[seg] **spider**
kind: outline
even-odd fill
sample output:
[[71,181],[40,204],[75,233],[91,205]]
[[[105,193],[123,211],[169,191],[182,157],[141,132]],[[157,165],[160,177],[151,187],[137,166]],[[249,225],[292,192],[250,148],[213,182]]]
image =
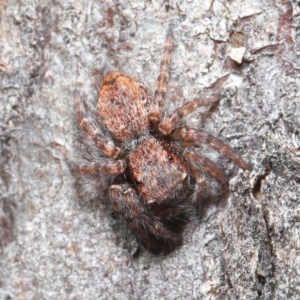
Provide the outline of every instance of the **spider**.
[[97,104],[99,125],[91,120],[85,113],[83,104],[77,92],[76,101],[77,120],[81,127],[94,142],[100,151],[102,156],[96,161],[87,163],[78,167],[79,174],[96,174],[100,173],[110,175],[110,185],[107,191],[107,196],[113,208],[126,222],[128,226],[142,244],[151,251],[156,253],[172,251],[176,247],[181,244],[182,231],[189,218],[192,202],[188,197],[193,195],[199,198],[204,194],[209,182],[203,174],[207,173],[222,183],[226,183],[226,178],[222,170],[215,163],[199,153],[198,149],[203,143],[229,158],[242,169],[249,170],[250,166],[225,143],[201,129],[188,126],[182,123],[182,118],[191,113],[199,107],[213,105],[220,101],[216,95],[206,99],[196,99],[189,101],[169,114],[163,112],[163,103],[166,91],[173,41],[173,35],[170,29],[166,39],[154,96],[152,96],[148,88],[135,78],[119,72],[110,72],[104,78],[100,90]]

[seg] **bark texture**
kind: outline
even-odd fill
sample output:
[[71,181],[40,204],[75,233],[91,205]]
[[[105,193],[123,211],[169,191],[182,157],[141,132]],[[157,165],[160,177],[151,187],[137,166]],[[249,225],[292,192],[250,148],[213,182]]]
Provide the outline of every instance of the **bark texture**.
[[[290,0],[270,0],[150,1],[128,0],[104,1],[46,1],[34,1],[0,0],[0,281],[0,299],[268,299],[299,299],[300,291],[300,86],[300,54],[299,2]],[[76,125],[74,101],[74,91],[78,90],[91,106],[95,104],[99,85],[106,71],[118,70],[142,79],[153,92],[168,24],[172,24],[175,40],[166,107],[172,109],[210,89],[218,89],[219,78],[227,78],[221,90],[222,99],[218,107],[205,118],[198,111],[186,121],[202,127],[227,142],[254,166],[251,172],[239,170],[229,160],[208,152],[231,175],[227,196],[219,197],[217,189],[212,185],[210,198],[215,195],[215,201],[203,206],[200,218],[196,216],[186,228],[183,246],[167,256],[154,256],[141,249],[136,256],[137,245],[133,236],[124,230],[118,219],[111,217],[111,209],[105,200],[105,178],[85,180],[73,171],[73,166],[89,151]]]

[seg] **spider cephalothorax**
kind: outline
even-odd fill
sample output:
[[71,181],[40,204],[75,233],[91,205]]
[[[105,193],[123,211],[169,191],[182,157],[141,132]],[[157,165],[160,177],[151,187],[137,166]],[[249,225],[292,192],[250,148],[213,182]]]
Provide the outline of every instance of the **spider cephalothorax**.
[[224,183],[227,179],[221,169],[213,162],[200,154],[197,148],[203,143],[207,144],[213,149],[233,160],[242,169],[249,170],[248,164],[240,157],[225,143],[204,131],[198,128],[179,125],[183,117],[191,113],[200,106],[211,105],[219,101],[218,97],[212,97],[203,100],[195,99],[186,103],[169,114],[164,114],[162,108],[168,80],[168,74],[173,40],[173,36],[170,32],[167,37],[154,96],[150,93],[149,89],[136,79],[127,75],[117,72],[108,73],[104,78],[100,91],[97,105],[100,128],[87,118],[84,112],[82,104],[77,95],[77,115],[79,123],[106,158],[79,167],[79,172],[83,174],[91,174],[102,173],[111,175],[111,184],[108,188],[108,197],[114,210],[124,218],[129,227],[141,242],[152,251],[158,252],[171,250],[180,243],[182,230],[188,219],[191,203],[188,195],[193,194],[199,197],[204,193],[208,185],[204,173],[209,175]]

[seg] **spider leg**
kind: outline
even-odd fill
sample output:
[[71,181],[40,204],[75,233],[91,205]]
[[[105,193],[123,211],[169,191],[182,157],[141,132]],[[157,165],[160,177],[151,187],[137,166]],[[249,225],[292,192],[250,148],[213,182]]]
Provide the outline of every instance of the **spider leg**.
[[[186,161],[189,167],[190,175],[195,179],[195,183],[194,192],[191,196],[192,202],[196,202],[199,197],[203,195],[206,191],[208,186],[208,181],[206,177],[203,173],[203,169],[206,169],[205,166],[197,164],[196,161],[191,158],[188,158],[188,156],[186,156]],[[183,155],[186,155],[186,152],[184,152]]]
[[206,132],[200,129],[191,127],[186,127],[179,130],[174,134],[173,138],[179,138],[184,144],[189,145],[200,146],[204,143],[208,144],[211,148],[224,155],[231,159],[236,165],[245,170],[251,170],[250,166],[238,155],[234,151],[231,147],[222,141]]
[[104,136],[104,134],[97,127],[84,113],[84,109],[80,97],[78,93],[76,93],[75,96],[76,106],[77,118],[78,122],[83,129],[88,135],[96,144],[99,149],[107,156],[113,159],[117,159],[121,154],[121,149],[115,146],[113,142],[110,138]]
[[223,183],[227,182],[226,181],[226,177],[222,170],[213,162],[207,158],[199,154],[194,150],[190,147],[185,149],[184,154],[184,155],[188,161],[188,162],[191,166],[193,171],[194,171],[196,179],[196,189],[197,193],[202,193],[205,191],[207,184],[203,177],[196,171],[200,169],[205,169],[209,174],[217,179]]
[[171,52],[173,44],[174,38],[171,29],[169,29],[168,33],[166,38],[164,51],[161,62],[160,67],[159,73],[156,84],[155,97],[154,95],[153,101],[150,106],[149,117],[149,121],[156,124],[160,122],[161,110],[163,105],[163,101],[166,91],[166,89],[169,77],[169,69],[171,58]]
[[169,135],[175,128],[178,124],[181,119],[194,111],[198,108],[202,106],[210,105],[214,104],[219,101],[219,97],[217,96],[213,96],[204,100],[200,99],[196,99],[189,101],[180,107],[175,110],[175,111],[164,117],[160,123],[158,128],[159,132],[163,135]]
[[197,196],[200,196],[204,194],[206,190],[208,185],[207,182],[207,181],[202,174],[198,174],[198,176],[196,176],[196,181],[195,192]]
[[123,173],[125,170],[125,166],[123,161],[121,160],[106,160],[102,162],[87,163],[89,164],[80,165],[78,168],[79,173],[91,175],[99,173],[103,173],[111,175],[117,175]]
[[127,184],[120,185],[112,185],[109,189],[108,195],[115,211],[119,213],[125,220],[133,232],[141,241],[144,245],[153,250],[157,250],[157,241],[161,239],[174,241],[179,240],[179,235],[167,229],[164,225],[154,213],[154,211],[148,206],[145,203],[138,195],[136,191]]

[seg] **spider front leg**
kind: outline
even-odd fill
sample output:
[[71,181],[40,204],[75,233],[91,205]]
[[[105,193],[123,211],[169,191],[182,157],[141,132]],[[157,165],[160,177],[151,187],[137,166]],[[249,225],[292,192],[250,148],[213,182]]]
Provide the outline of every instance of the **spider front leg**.
[[206,132],[200,129],[191,127],[185,127],[173,133],[172,137],[179,139],[186,145],[200,146],[204,143],[209,145],[213,149],[229,158],[237,165],[241,168],[245,170],[251,170],[250,166],[238,155],[234,151],[231,147],[222,141],[213,136]]
[[75,98],[76,104],[77,120],[79,124],[88,135],[96,144],[99,149],[108,157],[114,159],[116,159],[120,157],[121,153],[122,152],[120,148],[116,147],[113,142],[109,137],[105,137],[103,133],[97,127],[89,118],[88,119],[84,113],[84,111],[83,104],[78,93],[76,91]]
[[163,100],[165,96],[169,77],[169,70],[171,58],[171,52],[173,44],[174,38],[170,28],[166,38],[165,47],[160,66],[160,69],[156,84],[155,95],[150,106],[149,115],[149,119],[151,123],[156,124],[160,122],[162,106],[163,106]]
[[189,166],[191,176],[195,178],[196,184],[194,189],[193,202],[195,202],[206,192],[208,185],[208,181],[202,171],[205,171],[211,176],[222,182],[224,184],[226,181],[226,177],[222,170],[212,161],[196,152],[193,148],[189,147],[184,150],[183,156],[186,158],[187,163]]
[[95,162],[82,165],[78,166],[78,170],[80,174],[91,175],[102,173],[110,175],[117,175],[122,174],[125,170],[125,165],[123,161],[121,160],[110,160],[106,159],[106,160],[99,162]]
[[142,242],[148,249],[157,250],[157,241],[161,239],[175,241],[179,239],[179,236],[175,233],[167,229],[162,223],[157,216],[155,216],[152,210],[138,195],[136,191],[127,184],[120,185],[112,185],[109,189],[108,195],[115,211],[119,213],[125,220],[133,232]]
[[190,166],[192,171],[192,175],[196,178],[196,193],[201,194],[206,190],[207,184],[203,176],[202,177],[200,171],[203,170],[207,171],[212,177],[214,177],[223,183],[227,182],[226,181],[226,177],[222,170],[213,162],[207,158],[197,153],[196,151],[189,147],[185,149],[184,154]]

